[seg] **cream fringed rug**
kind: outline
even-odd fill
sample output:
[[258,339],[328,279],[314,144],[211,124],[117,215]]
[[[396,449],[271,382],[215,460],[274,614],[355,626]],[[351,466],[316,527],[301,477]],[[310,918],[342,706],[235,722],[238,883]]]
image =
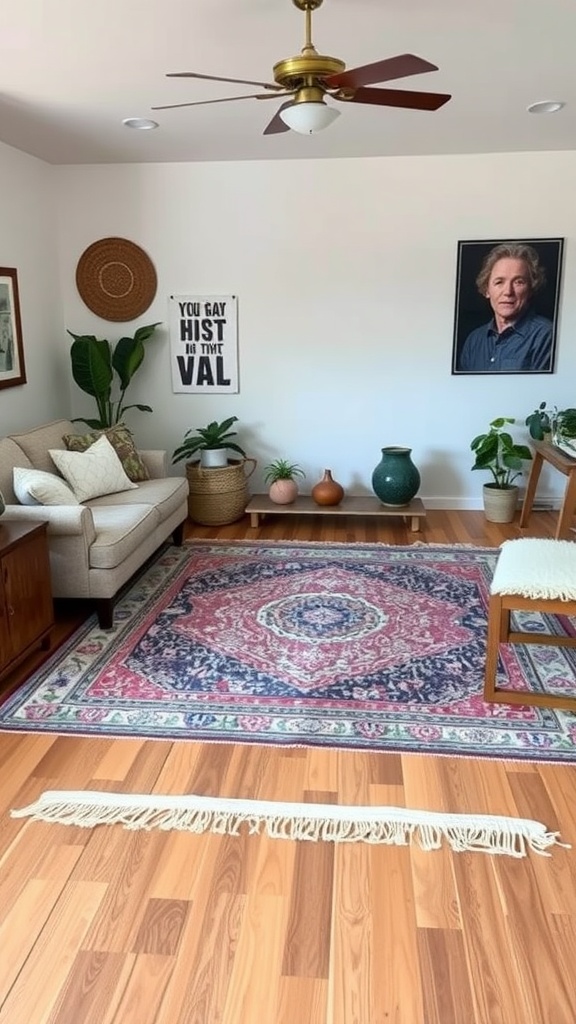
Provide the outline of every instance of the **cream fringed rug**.
[[103,792],[45,791],[35,804],[10,812],[13,818],[29,817],[34,820],[92,828],[98,825],[122,824],[127,829],[154,829],[237,835],[242,825],[246,826],[250,835],[263,832],[270,837],[296,840],[342,842],[362,842],[401,845],[415,844],[424,850],[438,849],[445,843],[456,852],[468,851],[524,857],[528,849],[548,857],[547,847],[561,844],[557,833],[549,832],[543,824],[532,820],[486,815],[465,815],[433,812],[392,807],[346,806],[231,799],[202,796],[128,795]]

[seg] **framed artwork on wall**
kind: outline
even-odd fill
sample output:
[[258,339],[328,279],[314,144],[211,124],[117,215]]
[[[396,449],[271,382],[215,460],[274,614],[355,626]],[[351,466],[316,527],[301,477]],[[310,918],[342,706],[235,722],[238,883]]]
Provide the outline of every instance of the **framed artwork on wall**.
[[563,238],[519,239],[459,241],[458,246],[452,365],[452,374],[501,374],[554,373],[558,314],[563,248]]
[[6,388],[26,383],[26,379],[20,310],[16,268],[0,268],[0,388]]

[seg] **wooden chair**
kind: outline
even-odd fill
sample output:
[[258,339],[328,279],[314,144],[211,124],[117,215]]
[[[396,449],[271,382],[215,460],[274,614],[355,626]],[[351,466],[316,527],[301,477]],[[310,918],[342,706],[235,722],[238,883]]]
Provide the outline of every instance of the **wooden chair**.
[[500,643],[532,643],[561,646],[576,646],[576,636],[556,635],[519,631],[510,629],[511,612],[540,612],[545,614],[576,616],[576,543],[570,541],[527,538],[503,542],[490,590],[484,696],[487,702],[554,707],[576,711],[576,675],[574,679],[574,696],[539,692],[513,691],[496,686]]

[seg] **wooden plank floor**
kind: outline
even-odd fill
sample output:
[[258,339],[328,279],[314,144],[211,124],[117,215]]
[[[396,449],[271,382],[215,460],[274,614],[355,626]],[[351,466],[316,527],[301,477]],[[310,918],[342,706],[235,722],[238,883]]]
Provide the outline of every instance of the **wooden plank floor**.
[[[0,1024],[378,1024],[575,1024],[576,1011],[576,767],[346,751],[0,734]],[[88,830],[9,819],[10,810],[53,788],[208,794],[265,799],[378,804],[533,817],[560,831],[574,849],[553,848],[551,857],[510,858],[359,844],[298,843],[260,838],[127,831],[115,826]],[[420,535],[403,522],[279,516],[252,529],[246,519],[224,528],[189,527],[194,536],[410,543],[420,541],[495,545],[520,533],[518,527],[487,524],[480,512],[429,512]],[[84,612],[64,603],[58,609],[57,639],[65,636]],[[529,535],[553,536],[556,513],[534,513]],[[29,660],[5,687],[12,690],[35,667],[41,654]]]

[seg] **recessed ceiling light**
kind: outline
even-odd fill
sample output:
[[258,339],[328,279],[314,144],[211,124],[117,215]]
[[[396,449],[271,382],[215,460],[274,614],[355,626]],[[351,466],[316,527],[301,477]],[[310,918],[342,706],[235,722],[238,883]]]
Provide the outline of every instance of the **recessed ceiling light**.
[[153,120],[145,118],[132,117],[130,118],[123,119],[123,123],[126,127],[139,130],[149,130],[157,128],[159,126],[157,122]]
[[536,114],[545,114],[557,112],[562,109],[566,104],[562,101],[554,101],[551,100],[547,101],[539,101],[532,104],[527,107],[528,112]]

